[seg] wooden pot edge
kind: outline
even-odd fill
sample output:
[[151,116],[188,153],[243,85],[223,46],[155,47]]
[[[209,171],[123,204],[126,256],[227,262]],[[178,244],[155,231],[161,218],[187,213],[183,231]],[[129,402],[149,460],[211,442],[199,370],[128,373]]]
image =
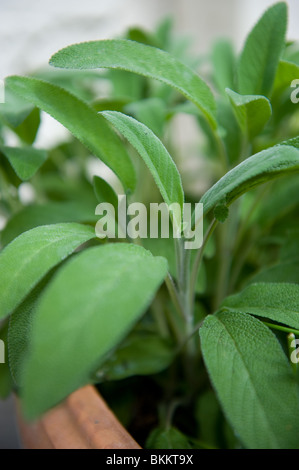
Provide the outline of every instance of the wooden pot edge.
[[60,404],[48,412],[35,422],[26,422],[23,417],[18,400],[17,401],[17,414],[21,439],[25,449],[139,449],[141,448],[137,443],[121,424],[98,392],[94,386],[88,385],[74,392]]

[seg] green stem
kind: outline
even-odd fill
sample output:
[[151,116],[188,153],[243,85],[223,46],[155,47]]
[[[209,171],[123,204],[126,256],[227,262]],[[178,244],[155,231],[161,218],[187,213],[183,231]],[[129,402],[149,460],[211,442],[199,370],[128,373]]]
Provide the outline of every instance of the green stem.
[[202,246],[201,247],[196,256],[193,266],[190,281],[190,302],[193,308],[194,304],[195,294],[196,282],[200,267],[204,252],[206,246],[218,223],[217,219],[213,219],[205,235]]
[[157,296],[152,303],[151,308],[152,314],[155,320],[158,329],[162,338],[169,338],[170,332],[168,326],[167,321],[164,314],[164,307],[161,301]]
[[217,291],[215,297],[215,302],[214,309],[217,310],[219,305],[223,299],[227,294],[229,289],[229,285],[230,273],[232,262],[232,256],[234,244],[235,237],[238,227],[238,222],[239,220],[238,215],[239,205],[239,201],[236,201],[234,205],[231,208],[231,215],[225,222],[222,226],[219,232],[220,240],[220,251],[221,255],[219,261],[219,267],[217,283]]
[[165,282],[170,295],[170,297],[177,311],[184,320],[185,316],[184,309],[181,303],[181,300],[178,293],[173,280],[170,274],[168,272]]
[[261,322],[270,328],[278,330],[283,332],[292,333],[296,335],[299,335],[299,330],[298,330],[291,328],[285,327],[278,325],[270,323],[263,321]]
[[218,154],[220,159],[222,163],[223,169],[223,174],[224,174],[228,171],[229,167],[229,162],[226,150],[222,139],[219,135],[217,131],[215,133],[214,129],[213,131],[216,141],[218,149]]

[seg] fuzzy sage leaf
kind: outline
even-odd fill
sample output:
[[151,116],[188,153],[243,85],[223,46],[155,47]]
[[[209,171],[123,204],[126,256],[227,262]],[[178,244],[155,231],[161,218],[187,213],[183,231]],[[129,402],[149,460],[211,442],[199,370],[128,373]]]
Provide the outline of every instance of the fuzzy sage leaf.
[[82,244],[95,237],[94,229],[90,227],[78,224],[58,224],[38,227],[24,233],[17,238],[6,247],[0,254],[0,319],[4,318],[12,312],[44,276],[47,272],[73,252],[77,248]]
[[200,202],[204,204],[204,214],[208,213],[215,205],[224,200],[226,201],[226,205],[230,205],[235,200],[243,194],[257,186],[273,179],[299,170],[299,151],[295,148],[288,145],[279,145],[260,152],[250,157],[234,168],[225,175],[213,186],[205,193]]
[[283,283],[256,283],[249,286],[239,293],[226,298],[222,303],[221,308],[242,312],[254,315],[267,318],[299,330],[299,286],[295,284]]
[[133,41],[127,40],[104,40],[100,41],[94,41],[71,45],[59,51],[50,58],[50,65],[61,68],[80,69],[108,68],[125,70],[132,72],[151,78],[159,80],[174,88],[181,93],[188,99],[196,104],[199,109],[203,112],[214,128],[216,127],[215,114],[216,108],[214,98],[210,89],[204,81],[194,72],[188,67],[173,57],[168,53],[159,49]]
[[167,263],[165,259],[153,257],[149,252],[138,246],[118,243],[87,249],[68,262],[58,273],[48,287],[37,309],[32,329],[32,346],[23,371],[23,405],[27,416],[34,418],[64,398],[73,391],[91,381],[91,377],[103,361],[106,356],[125,336],[144,312],[152,300],[155,293],[167,274]]
[[278,341],[271,331],[257,319],[243,313],[222,312],[207,317],[200,331],[203,355],[210,376],[225,413],[235,431],[240,437],[246,447],[257,449],[298,449],[299,417],[299,398],[298,387],[290,365]]
[[239,93],[247,95],[261,95],[268,96],[271,91],[274,81],[278,65],[285,43],[285,39],[287,24],[287,5],[283,2],[279,2],[268,9],[258,22],[249,35],[247,39],[241,55],[238,70],[238,74]]
[[55,85],[38,79],[25,77],[11,76],[6,79],[6,82],[13,91],[22,97],[49,114],[63,125],[91,151],[112,169],[117,175],[127,190],[134,190],[136,181],[135,171],[132,163],[122,143],[118,137],[109,127],[104,118],[100,115],[86,103],[62,88]]
[[250,95],[241,95],[227,88],[226,92],[232,105],[236,118],[242,131],[250,140],[252,139],[261,132],[271,117],[272,112],[271,105],[268,99],[262,96]]
[[148,127],[134,119],[121,113],[113,111],[106,111],[101,114],[124,136],[137,151],[143,159],[150,171],[157,185],[166,204],[169,206],[174,203],[180,204],[180,211],[173,211],[173,216],[175,220],[177,229],[181,228],[181,220],[183,212],[184,194],[180,175],[174,162],[162,143]]

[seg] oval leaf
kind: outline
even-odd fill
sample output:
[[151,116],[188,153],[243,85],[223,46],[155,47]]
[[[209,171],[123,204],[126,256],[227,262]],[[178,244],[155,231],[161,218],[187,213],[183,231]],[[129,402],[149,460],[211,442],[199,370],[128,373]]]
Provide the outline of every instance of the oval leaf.
[[299,426],[299,401],[298,386],[290,365],[276,338],[270,330],[258,320],[243,313],[233,313],[226,312],[207,317],[200,331],[203,355],[211,378],[225,413],[234,428],[246,447],[254,449],[286,449],[299,448],[298,440]]
[[14,169],[17,175],[21,180],[25,181],[30,179],[37,171],[47,159],[47,152],[43,150],[32,148],[34,147],[28,147],[20,148],[16,147],[0,146],[0,150],[6,157]]
[[236,117],[243,133],[250,139],[252,139],[261,132],[271,117],[272,111],[271,105],[269,100],[263,96],[251,95],[241,95],[227,88],[226,91],[231,103]]
[[227,297],[222,303],[221,308],[242,312],[258,316],[267,318],[294,328],[299,329],[299,285],[284,283],[258,283],[251,285],[244,289],[241,293]]
[[95,237],[95,232],[93,228],[77,224],[55,224],[57,225],[41,226],[24,233],[17,238],[6,247],[0,254],[0,318],[3,318],[11,313],[44,276],[47,272],[73,252],[77,248],[82,244]]
[[48,287],[37,309],[32,329],[32,347],[23,371],[23,400],[25,413],[32,418],[43,412],[63,399],[70,393],[91,381],[91,377],[109,352],[122,340],[148,306],[167,273],[167,261],[162,258],[154,258],[149,252],[138,246],[120,243],[91,248],[82,252],[61,268]]
[[118,197],[114,190],[108,182],[102,178],[96,175],[93,178],[93,184],[95,195],[99,203],[106,202],[112,204],[115,209],[115,210],[117,214],[118,206]]
[[6,79],[6,82],[13,91],[39,108],[49,114],[63,125],[76,137],[92,152],[111,168],[118,176],[126,189],[134,190],[136,181],[135,171],[132,163],[122,143],[118,137],[109,127],[104,118],[87,104],[67,91],[53,84],[38,79],[25,77],[11,76]]
[[107,68],[126,70],[135,73],[164,82],[183,94],[186,98],[195,103],[208,119],[215,129],[216,125],[215,116],[216,107],[214,98],[210,89],[204,81],[188,67],[173,57],[168,53],[159,49],[129,40],[100,40],[71,45],[59,51],[51,57],[50,64],[56,67],[76,69],[84,69]]
[[234,168],[225,175],[211,188],[205,193],[200,202],[204,204],[204,214],[208,213],[215,205],[224,200],[226,201],[226,205],[230,205],[233,201],[249,190],[257,186],[280,176],[299,170],[299,151],[293,147],[285,145],[279,145],[263,151],[250,157]]
[[260,95],[268,96],[272,88],[276,72],[281,54],[285,45],[285,38],[287,26],[287,5],[283,2],[279,2],[268,9],[250,33],[247,39],[241,55],[238,70],[238,78],[239,90],[240,94]]
[[7,224],[1,233],[1,245],[6,246],[13,240],[24,232],[32,229],[38,226],[72,222],[77,223],[96,223],[99,217],[94,214],[94,206],[84,202],[80,203],[76,202],[68,201],[66,202],[52,202],[44,204],[34,204],[25,207],[13,215],[9,220]]
[[169,206],[174,203],[178,203],[180,207],[180,214],[174,211],[174,215],[176,222],[176,226],[180,228],[183,211],[184,195],[181,179],[180,175],[174,162],[162,143],[148,127],[137,121],[133,118],[121,113],[113,111],[106,111],[101,114],[130,142],[130,144],[135,148],[146,164],[150,171],[157,185],[166,204]]

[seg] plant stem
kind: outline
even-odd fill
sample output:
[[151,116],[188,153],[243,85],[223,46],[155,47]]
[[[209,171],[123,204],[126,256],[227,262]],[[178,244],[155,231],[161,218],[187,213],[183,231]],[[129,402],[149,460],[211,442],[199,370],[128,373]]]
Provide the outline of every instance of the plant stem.
[[196,282],[200,267],[204,252],[206,246],[218,223],[217,219],[213,219],[205,235],[202,246],[198,252],[195,260],[193,266],[190,281],[190,297],[191,295],[190,302],[193,307],[194,305]]
[[299,335],[299,330],[298,330],[291,328],[285,327],[278,325],[270,323],[263,321],[261,322],[270,328],[278,330],[283,332],[292,333],[296,335]]
[[170,295],[172,301],[177,311],[181,316],[184,320],[185,319],[185,315],[183,307],[178,293],[173,280],[170,274],[168,272],[165,282]]

